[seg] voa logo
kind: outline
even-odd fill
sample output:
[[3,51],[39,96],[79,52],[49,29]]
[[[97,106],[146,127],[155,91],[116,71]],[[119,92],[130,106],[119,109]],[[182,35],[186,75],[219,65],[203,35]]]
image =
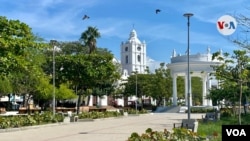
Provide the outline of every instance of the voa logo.
[[249,141],[250,133],[250,125],[222,125],[222,141],[235,140],[245,141]]
[[217,30],[223,35],[229,35],[233,34],[236,30],[237,26],[237,23],[234,17],[227,15],[223,15],[225,16],[222,16],[218,19],[217,24]]
[[246,136],[246,133],[244,129],[238,130],[240,129],[226,129],[226,132],[228,136],[232,136],[230,135],[235,136]]

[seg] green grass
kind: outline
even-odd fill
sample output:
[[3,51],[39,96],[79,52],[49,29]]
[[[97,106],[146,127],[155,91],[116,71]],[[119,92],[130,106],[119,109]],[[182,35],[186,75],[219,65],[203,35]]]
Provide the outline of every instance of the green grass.
[[210,122],[204,123],[201,121],[200,123],[199,121],[198,134],[204,135],[204,134],[211,138],[212,138],[213,141],[220,141],[222,137],[221,134],[221,127],[223,126],[221,126],[223,123],[222,119],[221,121],[214,122]]
[[[221,117],[221,120],[214,122],[205,122],[199,121],[198,134],[203,135],[205,134],[206,135],[212,139],[209,141],[221,141],[222,139],[222,134],[221,136],[222,129],[222,125],[238,125],[238,115],[231,117]],[[250,115],[249,113],[246,115],[242,115],[241,120],[241,125],[250,125]]]

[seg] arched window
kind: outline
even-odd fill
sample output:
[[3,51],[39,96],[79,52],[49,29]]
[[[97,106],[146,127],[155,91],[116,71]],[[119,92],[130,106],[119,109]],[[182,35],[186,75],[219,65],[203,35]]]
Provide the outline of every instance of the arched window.
[[128,63],[128,57],[127,55],[125,59],[126,63],[127,65]]
[[128,47],[125,47],[125,51],[128,51]]
[[140,62],[141,62],[141,56],[139,55],[137,55],[137,61]]

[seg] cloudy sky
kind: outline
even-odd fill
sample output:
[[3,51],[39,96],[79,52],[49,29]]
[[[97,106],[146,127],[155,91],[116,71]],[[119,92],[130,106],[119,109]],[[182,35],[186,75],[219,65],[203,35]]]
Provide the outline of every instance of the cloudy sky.
[[[97,46],[109,49],[115,56],[120,61],[120,43],[128,39],[130,31],[134,28],[137,32],[138,37],[141,41],[145,41],[147,45],[147,55],[152,61],[169,63],[174,48],[178,54],[185,54],[187,47],[187,19],[182,15],[187,12],[195,14],[190,20],[190,54],[205,53],[209,46],[212,53],[221,49],[226,53],[239,48],[227,38],[247,37],[246,32],[242,32],[239,27],[234,34],[229,36],[224,36],[219,33],[216,27],[217,21],[222,15],[237,15],[241,14],[246,16],[250,14],[249,9],[250,4],[248,0],[211,0],[207,1],[203,0],[0,0],[0,15],[10,19],[19,20],[29,25],[34,33],[48,41],[52,39],[60,41],[77,41],[82,33],[86,30],[88,26],[94,26],[100,31],[101,37],[98,41]],[[86,20],[82,20],[83,15],[87,14],[90,18]],[[155,12],[156,9],[161,9],[161,12],[157,14]]]

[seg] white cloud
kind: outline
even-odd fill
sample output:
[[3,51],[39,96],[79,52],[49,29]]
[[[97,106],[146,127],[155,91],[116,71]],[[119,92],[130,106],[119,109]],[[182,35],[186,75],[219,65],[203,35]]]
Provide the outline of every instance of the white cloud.
[[151,73],[155,73],[155,69],[159,68],[160,67],[160,63],[164,63],[162,62],[156,61],[151,58],[147,56],[147,61],[146,59],[147,66],[148,66]]

